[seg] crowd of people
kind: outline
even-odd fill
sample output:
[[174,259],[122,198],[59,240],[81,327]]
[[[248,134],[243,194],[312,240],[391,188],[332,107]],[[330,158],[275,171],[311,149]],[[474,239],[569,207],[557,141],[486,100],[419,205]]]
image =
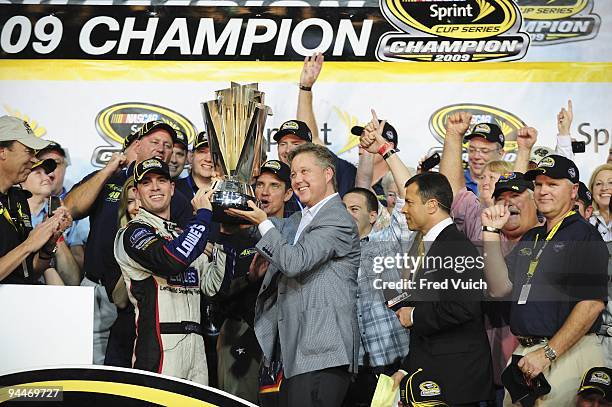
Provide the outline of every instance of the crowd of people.
[[67,191],[63,180],[70,159],[61,144],[35,137],[27,122],[13,116],[0,117],[0,284],[80,285],[94,287],[94,363],[140,369],[177,377],[218,388],[262,406],[370,406],[382,375],[390,376],[404,406],[612,406],[612,318],[608,244],[612,239],[612,163],[601,164],[591,175],[581,174],[573,159],[571,131],[573,116],[571,101],[557,115],[558,134],[555,148],[537,145],[538,130],[529,126],[516,131],[516,161],[504,161],[507,136],[496,123],[475,123],[467,111],[449,115],[438,170],[408,167],[397,154],[401,134],[372,110],[371,121],[350,131],[360,138],[358,166],[342,159],[324,146],[318,134],[313,105],[313,88],[324,64],[322,54],[306,58],[300,77],[296,118],[285,121],[274,135],[279,159],[265,161],[252,180],[255,201],[249,201],[249,210],[225,209],[235,222],[219,222],[213,215],[211,196],[217,175],[206,132],[200,132],[190,145],[185,135],[164,121],[151,121],[125,138],[122,151]]

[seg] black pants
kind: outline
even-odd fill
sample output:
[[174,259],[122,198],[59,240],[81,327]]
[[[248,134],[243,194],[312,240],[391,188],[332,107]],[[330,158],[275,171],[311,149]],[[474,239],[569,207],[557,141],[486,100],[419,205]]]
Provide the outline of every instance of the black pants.
[[341,406],[349,386],[350,382],[350,376],[347,366],[340,366],[306,373],[295,376],[288,379],[284,378],[279,394],[280,402],[280,407],[337,407]]
[[398,361],[389,365],[374,368],[370,367],[359,366],[358,374],[353,379],[350,384],[348,391],[343,403],[343,407],[370,407],[372,400],[378,381],[378,377],[381,373],[391,377],[400,367],[400,361]]

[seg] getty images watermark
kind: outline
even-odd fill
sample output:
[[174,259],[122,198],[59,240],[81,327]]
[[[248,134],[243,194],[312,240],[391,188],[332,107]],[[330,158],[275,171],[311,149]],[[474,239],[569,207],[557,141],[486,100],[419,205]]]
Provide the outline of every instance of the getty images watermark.
[[[456,291],[465,290],[487,290],[487,284],[482,273],[484,266],[484,256],[480,255],[474,256],[436,256],[432,255],[412,256],[405,253],[398,253],[394,256],[377,256],[373,258],[373,272],[381,275],[379,278],[375,278],[372,283],[375,289],[384,290],[388,289],[395,290],[452,290]],[[381,274],[387,270],[398,270],[402,276],[410,275],[410,278],[401,278],[397,280],[389,280],[383,279]],[[411,278],[416,271],[416,279]]]

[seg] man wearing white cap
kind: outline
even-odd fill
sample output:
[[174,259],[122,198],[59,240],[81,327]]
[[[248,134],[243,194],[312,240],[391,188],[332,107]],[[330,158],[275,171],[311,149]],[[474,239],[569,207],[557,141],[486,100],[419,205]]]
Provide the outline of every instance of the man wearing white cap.
[[15,117],[3,116],[0,119],[0,237],[0,283],[27,284],[35,284],[43,271],[48,267],[58,239],[66,228],[70,225],[72,220],[67,210],[60,208],[49,218],[33,229],[27,199],[29,194],[15,185],[25,181],[37,161],[35,155],[37,150],[44,148],[49,142],[36,137],[27,122]]

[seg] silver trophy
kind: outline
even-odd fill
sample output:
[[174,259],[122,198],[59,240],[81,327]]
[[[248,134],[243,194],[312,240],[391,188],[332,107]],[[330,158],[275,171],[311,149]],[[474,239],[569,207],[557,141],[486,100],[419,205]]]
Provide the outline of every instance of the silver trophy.
[[249,210],[247,203],[250,200],[255,201],[255,195],[251,185],[253,177],[257,176],[264,156],[263,132],[267,116],[271,114],[271,109],[264,104],[264,93],[257,90],[258,84],[241,85],[232,82],[230,88],[215,91],[215,99],[201,104],[214,166],[217,174],[222,176],[221,180],[214,184],[211,199],[214,220],[223,223],[243,223],[243,221],[225,214],[224,210],[230,208]]

